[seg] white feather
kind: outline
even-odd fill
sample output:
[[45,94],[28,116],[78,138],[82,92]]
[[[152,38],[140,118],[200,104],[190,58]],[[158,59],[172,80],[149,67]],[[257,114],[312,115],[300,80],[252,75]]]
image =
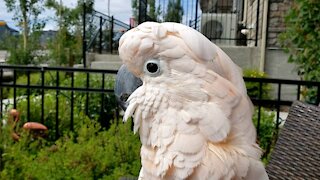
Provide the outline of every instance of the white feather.
[[124,122],[126,122],[130,116],[132,116],[133,113],[138,105],[137,103],[130,103],[125,112],[123,119]]
[[135,134],[137,132],[140,126],[141,120],[141,112],[140,107],[137,107],[137,108],[134,114],[134,120],[133,118],[134,122],[134,130],[133,130]]

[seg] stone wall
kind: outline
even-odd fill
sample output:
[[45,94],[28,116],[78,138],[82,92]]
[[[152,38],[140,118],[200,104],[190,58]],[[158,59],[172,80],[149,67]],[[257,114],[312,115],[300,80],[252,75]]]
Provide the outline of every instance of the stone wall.
[[279,35],[280,33],[285,31],[285,23],[284,21],[288,11],[290,8],[293,0],[269,0],[269,6],[268,31],[268,35],[267,46],[270,47],[279,47],[279,43],[278,41]]

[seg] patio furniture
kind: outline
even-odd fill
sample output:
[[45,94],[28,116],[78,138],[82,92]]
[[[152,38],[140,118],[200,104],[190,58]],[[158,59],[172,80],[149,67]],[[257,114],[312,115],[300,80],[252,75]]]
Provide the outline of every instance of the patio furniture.
[[268,174],[270,179],[309,179],[307,180],[316,179],[320,179],[320,107],[315,106],[296,101],[292,105],[285,123],[280,133],[274,149],[271,155],[271,158],[266,168]]

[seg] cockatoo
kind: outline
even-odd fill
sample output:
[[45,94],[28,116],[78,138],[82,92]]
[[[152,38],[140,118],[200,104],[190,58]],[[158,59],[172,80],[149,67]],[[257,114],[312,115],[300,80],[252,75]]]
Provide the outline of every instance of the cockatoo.
[[[197,31],[182,24],[166,22],[165,23],[145,22],[127,32],[121,37],[119,47],[119,54],[124,64],[118,72],[116,94],[123,102],[130,95],[126,103],[121,104],[126,108],[124,115],[124,121],[132,116],[134,123],[134,132],[139,132],[141,143],[141,159],[142,167],[138,179],[150,180],[165,179],[195,179],[199,180],[214,179],[248,179],[257,180],[268,179],[265,169],[260,160],[261,151],[256,143],[256,132],[252,120],[252,104],[247,95],[240,68],[218,47]],[[127,81],[134,88],[124,87]],[[142,85],[137,85],[141,79]]]

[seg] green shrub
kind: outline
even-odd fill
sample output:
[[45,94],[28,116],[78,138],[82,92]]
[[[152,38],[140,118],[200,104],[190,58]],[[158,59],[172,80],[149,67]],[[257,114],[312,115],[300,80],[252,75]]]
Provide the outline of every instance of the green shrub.
[[[292,5],[287,14],[285,18],[286,31],[280,34],[279,41],[285,52],[289,53],[289,57],[288,62],[296,64],[296,69],[298,73],[303,80],[312,81],[320,81],[320,53],[319,49],[320,31],[320,4],[318,0],[293,0]],[[303,97],[309,103],[315,104],[317,99],[316,88],[311,87],[307,86],[304,93],[302,93]]]
[[[259,128],[258,141],[259,145],[263,151],[263,153],[264,153],[262,158],[265,163],[267,163],[269,159],[269,156],[274,145],[275,141],[277,137],[276,123],[275,120],[275,113],[271,111],[268,111],[262,107],[261,106],[260,117],[260,124]],[[254,125],[258,128],[258,109],[256,106],[253,117],[253,121]]]
[[34,63],[33,58],[34,60],[34,54],[33,56],[31,50],[25,50],[22,48],[19,47],[9,48],[10,54],[10,56],[8,60],[8,63],[11,64],[25,65],[32,64]]
[[[249,97],[258,99],[259,97],[259,93],[260,87],[259,82],[245,82],[247,90]],[[257,70],[248,69],[243,71],[243,75],[244,77],[257,78],[267,78],[267,74],[265,72],[261,72]],[[262,96],[261,94],[262,99],[270,99],[270,93],[272,89],[270,84],[263,83],[262,86],[262,90],[261,88]]]
[[140,150],[140,142],[138,136],[133,134],[131,130],[131,122],[118,124],[113,123],[108,131],[101,128],[100,124],[95,121],[86,118],[75,131],[76,133],[71,133],[67,134],[58,140],[53,145],[42,139],[34,140],[30,139],[27,135],[23,135],[21,141],[14,143],[0,143],[3,148],[4,167],[0,173],[0,179],[61,179],[118,179],[123,176],[137,176],[141,167],[139,154]]
[[2,90],[2,97],[0,97],[0,98],[5,99],[9,98],[10,94],[10,88],[2,87],[0,89],[0,94]]
[[303,87],[301,93],[303,99],[308,103],[318,105],[317,102],[317,97],[318,89],[317,87],[307,86],[305,87]]
[[319,47],[320,33],[320,15],[319,17],[320,9],[320,5],[319,1],[315,0],[293,0],[292,5],[287,14],[285,18],[286,31],[281,34],[279,38],[280,43],[286,52],[290,54],[288,62],[296,64],[296,67],[299,73],[304,80],[316,81],[320,81],[320,63],[319,59],[320,55]]

